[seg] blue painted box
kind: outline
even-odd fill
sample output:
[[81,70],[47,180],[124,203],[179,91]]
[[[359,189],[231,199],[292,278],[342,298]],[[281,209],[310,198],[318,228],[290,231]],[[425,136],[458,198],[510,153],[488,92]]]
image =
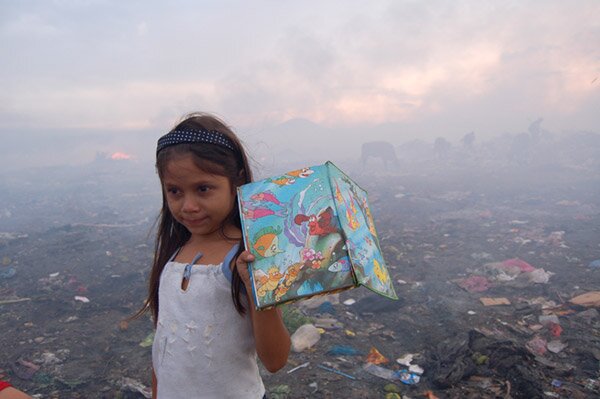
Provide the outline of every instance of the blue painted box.
[[254,298],[257,309],[263,309],[288,302],[352,288],[362,285],[388,298],[397,299],[379,244],[373,220],[367,199],[367,193],[332,163],[326,164],[289,172],[285,174],[244,185],[238,188],[238,197],[245,245],[257,259],[249,265]]

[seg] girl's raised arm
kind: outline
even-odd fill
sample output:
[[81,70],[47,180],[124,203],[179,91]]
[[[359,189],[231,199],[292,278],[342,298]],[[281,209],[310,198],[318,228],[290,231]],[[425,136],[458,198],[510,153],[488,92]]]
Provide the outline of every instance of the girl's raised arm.
[[261,311],[256,311],[248,272],[247,263],[254,260],[254,256],[248,251],[243,251],[237,259],[236,266],[248,294],[249,311],[252,322],[257,353],[262,363],[269,372],[273,373],[284,367],[287,362],[291,344],[289,333],[284,324],[280,309],[275,308]]

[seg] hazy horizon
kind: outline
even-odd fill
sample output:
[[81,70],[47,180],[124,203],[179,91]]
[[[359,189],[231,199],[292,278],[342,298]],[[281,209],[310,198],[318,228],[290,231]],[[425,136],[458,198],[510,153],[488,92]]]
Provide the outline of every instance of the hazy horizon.
[[531,1],[500,3],[489,1],[386,1],[369,4],[353,1],[285,3],[268,1],[248,3],[240,1],[182,1],[167,4],[155,1],[67,0],[14,2],[0,1],[0,45],[5,56],[0,68],[0,133],[3,138],[0,167],[4,169],[89,162],[97,152],[124,153],[138,159],[151,158],[156,139],[187,111],[213,112],[232,125],[249,146],[265,152],[285,151],[285,146],[304,147],[312,134],[320,139],[311,148],[334,148],[342,153],[358,153],[362,141],[385,139],[397,145],[417,138],[429,142],[440,136],[455,142],[471,131],[481,140],[524,132],[539,118],[544,118],[542,129],[555,134],[600,130],[600,2]]

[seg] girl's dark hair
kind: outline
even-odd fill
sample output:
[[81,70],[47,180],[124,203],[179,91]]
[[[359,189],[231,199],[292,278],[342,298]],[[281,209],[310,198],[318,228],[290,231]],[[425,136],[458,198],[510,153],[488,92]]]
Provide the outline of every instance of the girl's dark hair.
[[[252,181],[252,175],[247,156],[240,141],[232,130],[221,120],[213,115],[202,113],[193,113],[185,116],[182,121],[175,126],[172,130],[186,130],[203,129],[217,131],[226,136],[236,145],[234,151],[218,144],[198,143],[186,143],[174,145],[165,148],[158,153],[156,163],[156,170],[162,182],[168,161],[182,155],[191,154],[197,167],[205,172],[228,177],[233,191],[238,186]],[[162,192],[163,204],[157,220],[158,225],[155,245],[153,265],[150,276],[148,296],[139,312],[133,317],[137,317],[150,310],[155,324],[158,320],[159,298],[158,294],[161,273],[172,254],[186,243],[190,237],[189,231],[174,219],[167,205],[165,193],[163,187]],[[243,283],[235,265],[232,269],[232,277],[231,292],[235,308],[242,316],[246,310],[242,302],[242,292]],[[238,237],[227,237],[225,233],[225,226],[232,224],[241,230],[241,223],[239,215],[238,203],[234,201],[234,207],[221,226],[221,233],[225,239],[234,239]],[[244,249],[243,243],[240,242],[239,248],[232,260],[233,265]]]

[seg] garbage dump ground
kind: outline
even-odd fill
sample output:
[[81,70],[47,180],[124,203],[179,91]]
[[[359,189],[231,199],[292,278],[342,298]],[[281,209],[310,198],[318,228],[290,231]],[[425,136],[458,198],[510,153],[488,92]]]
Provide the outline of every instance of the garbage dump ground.
[[[340,165],[369,191],[380,242],[400,300],[390,301],[361,288],[284,307],[287,326],[294,335],[295,348],[286,367],[276,374],[262,373],[270,398],[591,398],[600,396],[600,168],[597,163],[560,163],[536,164],[502,161],[481,164],[462,159],[407,163],[388,173],[376,161],[364,168],[356,164]],[[39,398],[149,398],[152,327],[150,320],[124,321],[142,305],[152,253],[151,229],[159,199],[157,182],[130,177],[137,185],[117,184],[112,177],[121,164],[105,166],[107,173],[88,175],[85,184],[75,182],[86,173],[79,169],[72,179],[53,184],[32,173],[18,191],[8,177],[2,178],[6,196],[0,210],[0,377]]]

